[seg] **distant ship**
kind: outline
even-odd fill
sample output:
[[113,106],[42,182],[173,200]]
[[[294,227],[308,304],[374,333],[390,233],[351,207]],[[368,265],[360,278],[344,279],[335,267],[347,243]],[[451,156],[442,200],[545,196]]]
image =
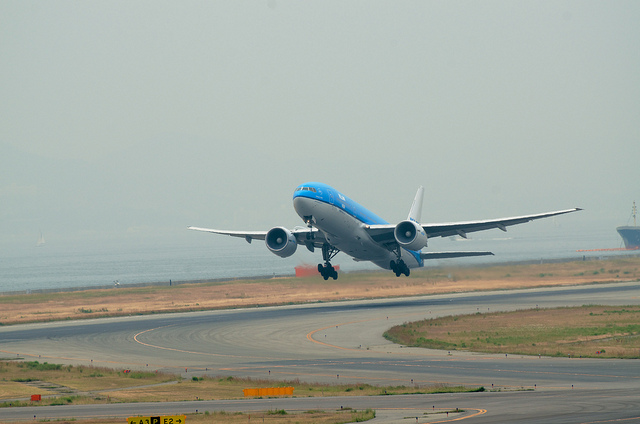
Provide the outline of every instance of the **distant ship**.
[[45,245],[45,240],[43,235],[41,231],[36,244],[37,247],[41,247]]
[[626,249],[640,249],[640,227],[637,226],[636,222],[637,208],[634,200],[632,210],[632,214],[634,222],[634,226],[625,226],[617,227],[617,231],[623,239]]

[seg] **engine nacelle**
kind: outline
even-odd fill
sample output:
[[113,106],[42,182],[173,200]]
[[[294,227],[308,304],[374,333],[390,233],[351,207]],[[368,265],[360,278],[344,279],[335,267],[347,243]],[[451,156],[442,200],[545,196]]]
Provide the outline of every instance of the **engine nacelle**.
[[275,227],[267,232],[265,239],[266,246],[271,252],[283,258],[289,257],[294,254],[297,248],[297,244],[295,236],[288,230],[282,227]]
[[407,220],[398,223],[394,230],[394,237],[400,246],[409,250],[417,251],[427,246],[427,236],[421,225],[413,221]]

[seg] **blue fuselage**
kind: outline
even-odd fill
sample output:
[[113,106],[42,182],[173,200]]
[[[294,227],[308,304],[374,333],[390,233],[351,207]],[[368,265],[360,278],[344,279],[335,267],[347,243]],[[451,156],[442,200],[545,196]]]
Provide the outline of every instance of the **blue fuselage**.
[[[357,261],[370,261],[385,269],[390,269],[390,261],[398,259],[397,255],[384,246],[376,242],[370,237],[365,229],[367,225],[389,224],[386,221],[333,188],[325,184],[312,182],[303,184],[297,187],[293,196],[293,206],[297,213],[305,222],[312,225],[324,234],[327,241],[334,247],[351,256]],[[401,257],[409,268],[419,267],[423,265],[418,252],[401,249]]]

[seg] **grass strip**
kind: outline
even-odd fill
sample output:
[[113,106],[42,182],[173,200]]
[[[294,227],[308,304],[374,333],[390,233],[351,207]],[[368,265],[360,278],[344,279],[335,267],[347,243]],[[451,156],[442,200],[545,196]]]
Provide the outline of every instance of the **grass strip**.
[[[453,393],[483,391],[482,387],[449,386],[444,384],[399,386],[377,386],[366,384],[348,384],[336,385],[302,382],[298,380],[286,381],[279,381],[260,379],[203,376],[184,379],[178,375],[149,372],[126,372],[105,368],[48,364],[35,361],[26,362],[13,360],[0,361],[0,399],[14,399],[0,402],[0,407],[30,406],[35,405],[90,404],[235,399],[244,399],[243,388],[277,387],[294,386],[294,397],[353,396],[371,396],[409,394]],[[28,399],[30,394],[42,394],[42,401],[32,402]]]
[[445,350],[461,350],[491,353],[575,357],[640,359],[640,305],[620,306],[585,305],[580,307],[571,307],[548,309],[536,309],[508,312],[484,313],[428,319],[405,323],[390,329],[383,335],[389,340],[402,345]]

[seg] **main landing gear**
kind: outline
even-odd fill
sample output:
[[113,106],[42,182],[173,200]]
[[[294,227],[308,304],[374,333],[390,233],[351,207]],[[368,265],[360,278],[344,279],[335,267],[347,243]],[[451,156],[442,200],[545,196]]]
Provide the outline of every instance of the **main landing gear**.
[[401,277],[399,276],[403,274],[408,277],[410,274],[410,269],[401,258],[401,249],[399,245],[396,245],[392,252],[396,254],[397,259],[395,261],[393,260],[390,261],[390,269],[395,273],[396,277]]
[[322,264],[318,264],[318,271],[326,281],[327,281],[330,277],[337,281],[338,276],[337,272],[333,266],[331,265],[330,260],[340,251],[327,243],[325,243],[322,247],[323,260],[325,261],[324,265]]
[[392,260],[390,263],[390,267],[391,269],[396,275],[398,277],[403,274],[408,277],[410,274],[410,270],[408,266],[406,265],[402,259],[398,259],[398,261],[397,262]]
[[332,279],[337,280],[338,276],[337,272],[333,266],[328,262],[327,261],[324,265],[322,264],[318,264],[318,270],[324,279],[324,280],[328,280],[330,276]]

